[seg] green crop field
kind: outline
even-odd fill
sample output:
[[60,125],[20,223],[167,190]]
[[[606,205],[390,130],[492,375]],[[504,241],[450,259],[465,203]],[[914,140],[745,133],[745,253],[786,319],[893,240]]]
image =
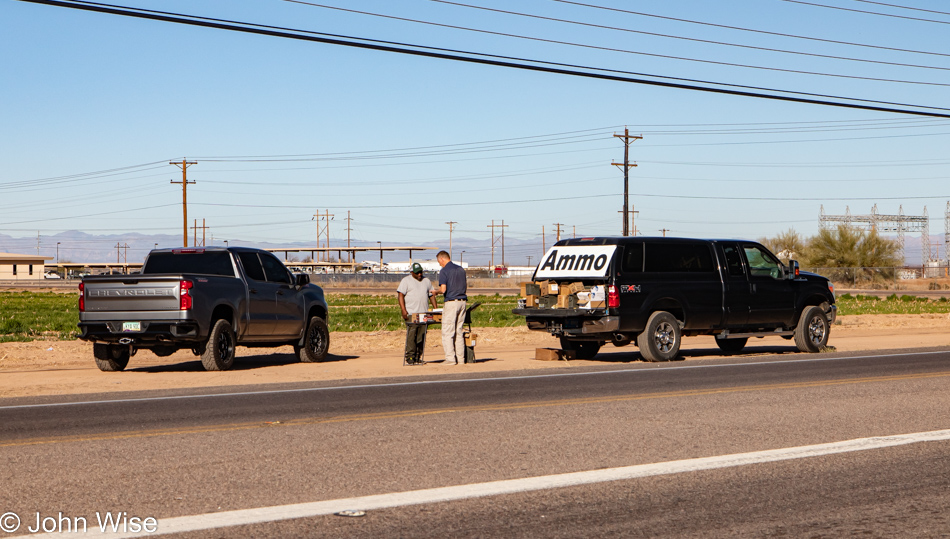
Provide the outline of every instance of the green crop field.
[[[77,298],[75,294],[24,292],[0,292],[0,342],[41,340],[72,339],[76,336],[78,319]],[[329,294],[327,298],[330,306],[329,322],[331,331],[345,332],[399,330],[404,327],[395,295]],[[950,313],[950,302],[945,298],[934,300],[907,295],[901,296],[894,295],[884,298],[845,294],[838,297],[839,315],[876,314],[905,314]],[[524,324],[524,319],[511,313],[517,302],[517,296],[470,296],[468,304],[483,303],[472,312],[472,327],[512,327]]]

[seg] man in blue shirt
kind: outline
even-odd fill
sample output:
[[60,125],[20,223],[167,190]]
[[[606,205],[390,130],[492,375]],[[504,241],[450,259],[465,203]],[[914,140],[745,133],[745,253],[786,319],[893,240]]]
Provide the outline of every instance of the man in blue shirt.
[[463,333],[463,327],[465,320],[467,283],[464,269],[452,262],[449,254],[445,251],[440,251],[437,256],[438,263],[442,268],[439,274],[439,287],[436,292],[444,295],[442,322],[442,341],[445,354],[444,364],[452,365],[465,363],[465,343]]

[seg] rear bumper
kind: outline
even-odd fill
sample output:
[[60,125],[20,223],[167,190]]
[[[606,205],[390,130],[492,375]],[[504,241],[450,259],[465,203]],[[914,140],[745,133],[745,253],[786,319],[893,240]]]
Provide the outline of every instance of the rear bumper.
[[588,336],[601,335],[608,336],[620,329],[620,318],[616,316],[610,316],[607,309],[548,309],[527,308],[523,309],[513,309],[513,314],[525,316],[528,330],[546,331],[556,336]]
[[199,326],[197,322],[189,320],[173,321],[163,320],[141,321],[141,331],[122,331],[123,321],[83,321],[78,324],[80,330],[79,339],[92,342],[129,344],[141,347],[175,344],[186,346],[199,343],[201,339]]

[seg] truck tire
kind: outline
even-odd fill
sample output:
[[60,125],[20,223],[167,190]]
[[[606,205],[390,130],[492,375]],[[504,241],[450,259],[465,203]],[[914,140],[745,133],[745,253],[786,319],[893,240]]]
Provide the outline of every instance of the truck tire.
[[678,355],[681,343],[681,332],[679,322],[673,315],[665,311],[656,311],[649,316],[645,330],[637,336],[637,342],[641,355],[645,361],[651,362],[668,361],[675,359]]
[[749,338],[740,338],[736,339],[715,339],[716,343],[721,350],[727,353],[739,353],[746,345]]
[[229,320],[219,319],[214,324],[208,338],[200,357],[205,370],[210,371],[222,371],[230,369],[233,366],[235,357],[235,336]]
[[824,312],[819,306],[807,306],[802,313],[794,333],[795,344],[800,351],[808,353],[813,353],[821,351],[827,344],[830,331],[830,325]]
[[562,337],[560,340],[562,350],[570,351],[574,351],[576,359],[589,360],[594,358],[599,351],[602,345],[602,343],[595,341],[584,341],[574,340]]
[[93,347],[93,351],[97,366],[101,371],[110,372],[122,371],[127,367],[130,357],[130,352],[128,346],[111,345],[99,343],[94,343]]
[[298,345],[294,345],[294,350],[300,361],[305,363],[320,362],[324,360],[328,354],[329,342],[329,332],[328,327],[324,319],[314,316],[309,321],[303,341],[303,346]]

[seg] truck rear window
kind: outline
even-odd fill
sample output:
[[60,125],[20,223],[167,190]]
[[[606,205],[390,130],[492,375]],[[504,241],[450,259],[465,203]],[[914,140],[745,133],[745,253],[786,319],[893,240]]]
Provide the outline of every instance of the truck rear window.
[[156,253],[150,254],[142,271],[143,274],[182,273],[206,274],[233,277],[234,273],[233,267],[229,253],[225,252],[205,252],[201,253]]

